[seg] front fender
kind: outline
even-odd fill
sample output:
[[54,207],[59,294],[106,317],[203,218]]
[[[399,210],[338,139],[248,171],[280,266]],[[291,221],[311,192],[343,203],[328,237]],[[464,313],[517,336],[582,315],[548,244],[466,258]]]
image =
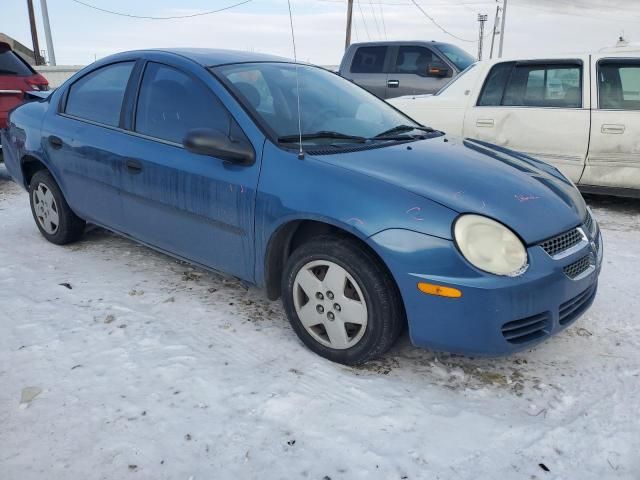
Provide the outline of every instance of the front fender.
[[301,161],[294,152],[283,150],[267,141],[264,149],[262,169],[257,194],[255,226],[256,265],[255,279],[258,284],[264,284],[266,256],[270,240],[278,230],[292,221],[313,220],[337,227],[368,243],[368,238],[381,231],[391,228],[412,230],[450,240],[452,223],[457,215],[455,211],[394,185],[358,172],[324,162],[321,157],[307,156]]

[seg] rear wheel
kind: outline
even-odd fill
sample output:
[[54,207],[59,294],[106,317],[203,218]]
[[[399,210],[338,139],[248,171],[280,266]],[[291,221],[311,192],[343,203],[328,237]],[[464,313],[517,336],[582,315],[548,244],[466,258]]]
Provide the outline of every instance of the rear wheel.
[[356,241],[348,238],[320,237],[296,249],[288,260],[283,279],[283,304],[293,328],[305,345],[318,354],[332,361],[350,365],[361,364],[384,353],[393,345],[404,325],[404,314],[395,284],[377,258],[367,251]]
[[57,184],[51,174],[45,170],[40,170],[34,174],[29,186],[29,194],[32,213],[37,226],[41,233],[48,241],[60,245],[66,244],[77,240],[82,236],[86,223],[71,210]]

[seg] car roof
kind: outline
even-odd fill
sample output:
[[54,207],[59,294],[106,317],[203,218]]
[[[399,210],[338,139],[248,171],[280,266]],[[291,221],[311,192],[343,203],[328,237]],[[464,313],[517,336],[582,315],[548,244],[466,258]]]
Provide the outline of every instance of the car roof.
[[433,40],[396,40],[392,41],[380,41],[358,42],[351,43],[349,47],[370,46],[398,45],[432,45],[436,46],[441,45],[451,45],[451,44],[444,42]]
[[497,63],[518,61],[519,62],[536,62],[568,60],[587,60],[589,56],[613,58],[633,58],[640,57],[639,52],[627,51],[610,51],[605,51],[589,53],[572,53],[530,56],[522,56],[518,57],[514,56],[506,56],[501,58],[485,59],[479,62],[485,65],[492,65]]
[[217,66],[227,64],[255,62],[292,62],[292,60],[287,58],[273,55],[244,51],[219,49],[201,48],[171,48],[169,49],[153,49],[150,51],[170,53],[182,56],[188,58],[205,67]]

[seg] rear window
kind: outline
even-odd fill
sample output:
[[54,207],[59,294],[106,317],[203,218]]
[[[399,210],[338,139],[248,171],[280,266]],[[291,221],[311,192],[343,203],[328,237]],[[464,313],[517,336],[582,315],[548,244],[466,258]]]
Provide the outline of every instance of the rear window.
[[373,46],[371,47],[361,47],[357,49],[351,67],[351,73],[382,73],[384,69],[384,65],[387,49],[385,46]]
[[0,75],[30,76],[34,74],[30,67],[17,54],[10,50],[0,48]]

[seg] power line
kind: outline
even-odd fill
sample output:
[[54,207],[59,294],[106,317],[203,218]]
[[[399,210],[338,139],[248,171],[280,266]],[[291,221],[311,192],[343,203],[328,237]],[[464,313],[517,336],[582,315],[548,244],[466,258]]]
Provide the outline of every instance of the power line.
[[106,13],[114,15],[138,19],[161,20],[179,19],[190,18],[214,14],[220,12],[234,8],[251,2],[253,0],[245,0],[219,9],[178,16],[173,16],[161,17],[137,15],[105,9],[79,0],[71,0],[72,2]]
[[377,19],[376,12],[372,2],[372,0],[369,0],[369,2],[373,16],[374,21],[378,37],[382,37],[381,36],[379,25]]
[[368,40],[370,40],[369,30],[368,29],[363,11],[360,1],[361,0],[357,0],[357,2],[362,19],[363,24],[366,34]]
[[444,33],[463,42],[474,43],[478,40],[471,40],[460,37],[450,32],[443,27],[419,5],[415,0],[410,1],[421,11],[423,15],[427,18],[438,28]]
[[388,40],[386,27],[384,16],[383,6],[380,4],[379,6],[381,19],[384,33],[385,40]]

